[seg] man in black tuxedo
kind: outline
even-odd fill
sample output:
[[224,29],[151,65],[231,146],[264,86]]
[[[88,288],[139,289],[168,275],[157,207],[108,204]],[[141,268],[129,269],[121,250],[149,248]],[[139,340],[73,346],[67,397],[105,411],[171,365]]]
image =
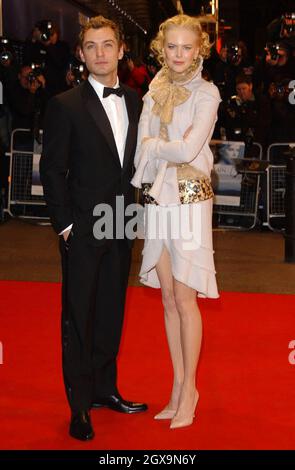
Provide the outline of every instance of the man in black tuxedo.
[[63,370],[66,393],[72,412],[70,427],[70,436],[86,441],[94,436],[89,413],[89,409],[106,406],[118,412],[133,413],[147,410],[147,405],[124,400],[120,395],[116,386],[117,376],[116,361],[121,335],[132,242],[126,238],[122,239],[97,237],[93,228],[97,217],[92,216],[96,204],[109,204],[116,220],[116,199],[124,200],[124,207],[134,202],[134,192],[130,184],[133,168],[133,159],[136,147],[139,104],[136,92],[125,86],[119,86],[117,75],[118,60],[123,56],[122,42],[118,25],[100,16],[90,20],[80,33],[82,51],[81,56],[89,71],[89,78],[79,86],[51,99],[46,112],[44,127],[43,152],[40,164],[40,173],[53,227],[60,236],[60,248],[62,260],[63,283],[62,294],[62,336]]

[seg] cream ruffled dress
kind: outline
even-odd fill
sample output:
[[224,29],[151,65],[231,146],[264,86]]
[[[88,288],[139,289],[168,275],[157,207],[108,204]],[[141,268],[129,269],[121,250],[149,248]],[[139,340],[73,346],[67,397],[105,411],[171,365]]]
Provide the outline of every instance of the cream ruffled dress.
[[[139,126],[138,144],[135,159],[136,171],[131,183],[139,189],[143,183],[154,183],[150,192],[159,205],[145,205],[145,238],[142,263],[140,271],[140,281],[145,285],[159,289],[160,285],[155,267],[165,245],[170,255],[173,277],[177,280],[196,290],[199,297],[219,298],[216,281],[212,239],[212,217],[213,199],[191,204],[180,204],[176,168],[168,166],[168,163],[188,163],[209,177],[213,166],[213,157],[209,145],[216,120],[220,97],[217,87],[213,84],[202,79],[201,75],[202,63],[191,80],[183,85],[191,92],[188,99],[174,107],[172,120],[167,126],[169,141],[159,137],[161,127],[160,116],[154,112],[153,88],[144,96],[144,104]],[[191,125],[191,133],[184,139],[184,134]],[[161,70],[153,81],[161,80]],[[150,138],[143,141],[146,136]]]

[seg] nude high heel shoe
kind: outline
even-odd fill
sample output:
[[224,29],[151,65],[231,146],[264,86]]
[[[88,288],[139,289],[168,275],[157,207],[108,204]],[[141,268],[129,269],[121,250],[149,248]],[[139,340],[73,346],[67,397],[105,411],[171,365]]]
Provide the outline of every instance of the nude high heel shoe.
[[164,420],[173,419],[175,415],[177,410],[175,408],[175,410],[164,408],[161,412],[154,416],[154,419],[157,420]]
[[195,417],[195,409],[197,405],[199,398],[199,394],[197,390],[196,390],[192,412],[192,413],[186,416],[179,416],[175,415],[172,420],[170,425],[170,429],[175,429],[184,427],[189,426],[192,424]]

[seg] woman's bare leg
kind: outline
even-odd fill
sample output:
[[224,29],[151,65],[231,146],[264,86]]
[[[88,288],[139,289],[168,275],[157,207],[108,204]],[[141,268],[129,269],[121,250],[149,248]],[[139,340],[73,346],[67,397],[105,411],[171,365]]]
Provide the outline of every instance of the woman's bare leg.
[[161,413],[155,417],[157,419],[171,419],[174,415],[178,407],[181,390],[184,377],[184,370],[182,352],[180,329],[180,321],[179,314],[176,307],[174,296],[174,291],[170,257],[169,253],[165,247],[164,247],[160,258],[157,264],[156,269],[160,281],[162,296],[162,300],[164,308],[166,333],[171,357],[173,367],[174,375],[173,385],[171,395],[169,402]]
[[202,321],[199,309],[196,300],[196,291],[184,284],[174,279],[174,298],[176,303],[176,307],[180,317],[180,326],[182,350],[184,369],[184,379],[179,402],[179,406],[176,414],[171,423],[171,428],[182,427],[191,424],[193,420],[195,407],[198,399],[198,393],[196,390],[196,371],[200,352],[202,337]]

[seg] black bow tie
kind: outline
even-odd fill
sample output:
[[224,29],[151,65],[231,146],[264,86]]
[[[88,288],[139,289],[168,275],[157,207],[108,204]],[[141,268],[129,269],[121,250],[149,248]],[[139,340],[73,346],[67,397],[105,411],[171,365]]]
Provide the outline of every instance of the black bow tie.
[[105,98],[112,94],[116,94],[117,96],[122,97],[124,93],[124,89],[122,87],[114,88],[104,87],[103,96],[103,98]]

